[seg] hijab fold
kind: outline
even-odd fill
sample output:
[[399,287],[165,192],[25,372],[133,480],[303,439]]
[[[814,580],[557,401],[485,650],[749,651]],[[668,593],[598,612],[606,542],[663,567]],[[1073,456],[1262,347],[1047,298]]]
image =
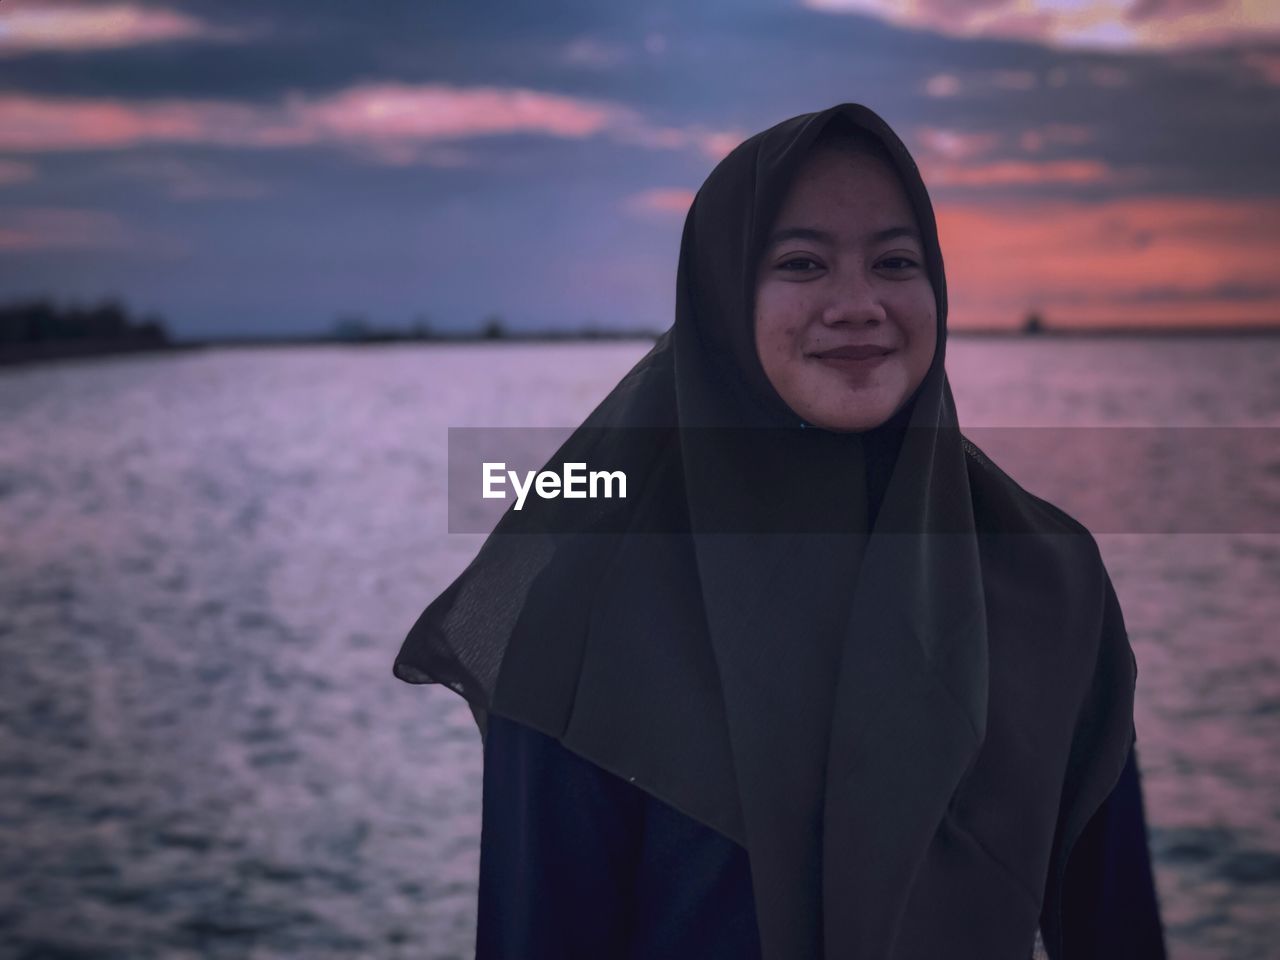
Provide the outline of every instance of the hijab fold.
[[[1018,488],[962,437],[945,370],[947,292],[932,205],[910,153],[883,120],[864,106],[842,104],[783,122],[745,141],[718,165],[697,194],[685,222],[677,274],[676,321],[550,460],[627,471],[631,496],[623,502],[533,502],[504,516],[469,567],[418,617],[394,664],[401,680],[445,683],[468,700],[481,725],[488,710],[528,724],[744,846],[749,854],[763,956],[768,960],[964,956],[965,925],[979,923],[982,895],[1013,903],[991,932],[970,931],[997,957],[1029,950],[1038,915],[1079,826],[1080,808],[1059,808],[1063,796],[1087,806],[1124,764],[1131,730],[1132,659],[1100,655],[1125,643],[1122,624],[1103,616],[1106,594],[1096,549],[1079,524]],[[850,125],[882,143],[905,187],[920,229],[939,319],[934,360],[919,389],[887,424],[862,434],[840,434],[805,426],[771,389],[755,354],[753,324],[756,259],[799,165],[828,124]],[[930,886],[971,907],[927,933]],[[980,812],[992,806],[1029,806],[1013,818],[1025,832],[1006,836]],[[992,890],[965,889],[984,876]]]

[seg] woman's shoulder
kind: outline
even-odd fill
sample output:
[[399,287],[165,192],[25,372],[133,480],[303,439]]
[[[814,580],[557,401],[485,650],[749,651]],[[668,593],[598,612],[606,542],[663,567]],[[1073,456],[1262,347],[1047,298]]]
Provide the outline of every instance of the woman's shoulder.
[[1113,588],[1096,538],[1084,524],[1057,505],[1026,490],[966,437],[964,442],[975,521],[984,568],[990,569],[996,581],[1016,585],[1024,601],[1035,599],[1047,609],[1058,610],[1073,633],[1095,634],[1107,615]]
[[1075,536],[1097,552],[1096,540],[1085,525],[1060,507],[1028,491],[1009,475],[968,437],[962,437],[979,532],[1012,533],[1038,533]]

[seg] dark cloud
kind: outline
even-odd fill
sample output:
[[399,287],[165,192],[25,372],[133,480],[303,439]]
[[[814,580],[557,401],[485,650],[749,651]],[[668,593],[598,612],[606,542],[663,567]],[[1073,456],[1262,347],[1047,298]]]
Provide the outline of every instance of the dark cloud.
[[1190,15],[1213,13],[1225,9],[1231,0],[1135,0],[1125,11],[1126,18],[1135,22],[1141,22],[1160,19],[1170,19]]

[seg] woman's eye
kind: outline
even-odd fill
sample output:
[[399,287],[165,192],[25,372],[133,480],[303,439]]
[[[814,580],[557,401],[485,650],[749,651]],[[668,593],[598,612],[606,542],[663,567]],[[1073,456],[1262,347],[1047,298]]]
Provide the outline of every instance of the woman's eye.
[[879,265],[891,270],[907,270],[917,267],[918,263],[913,259],[906,257],[892,257],[881,260]]
[[809,264],[816,268],[820,266],[815,261],[809,258],[794,258],[779,264],[778,268],[787,272],[812,272],[807,269],[792,269],[793,265],[802,264]]

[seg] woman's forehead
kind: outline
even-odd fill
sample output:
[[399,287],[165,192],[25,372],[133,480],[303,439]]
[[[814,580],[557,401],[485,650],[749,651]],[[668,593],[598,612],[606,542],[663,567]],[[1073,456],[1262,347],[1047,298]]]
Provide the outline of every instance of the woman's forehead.
[[829,151],[806,159],[789,186],[770,227],[765,245],[772,246],[785,240],[802,239],[831,242],[847,237],[876,242],[904,237],[920,241],[920,234],[915,214],[900,177],[886,162],[869,154]]
[[913,219],[908,222],[905,218],[903,222],[885,226],[871,222],[847,222],[839,224],[837,229],[825,229],[821,227],[801,225],[781,225],[771,233],[766,242],[766,247],[771,248],[787,242],[798,241],[812,242],[833,247],[849,240],[864,240],[873,244],[886,243],[899,240],[912,242],[918,245],[923,242]]
[[787,187],[782,207],[801,202],[810,202],[834,199],[842,201],[864,198],[886,201],[898,201],[909,207],[906,189],[898,172],[888,160],[861,148],[843,145],[819,144],[804,157]]

